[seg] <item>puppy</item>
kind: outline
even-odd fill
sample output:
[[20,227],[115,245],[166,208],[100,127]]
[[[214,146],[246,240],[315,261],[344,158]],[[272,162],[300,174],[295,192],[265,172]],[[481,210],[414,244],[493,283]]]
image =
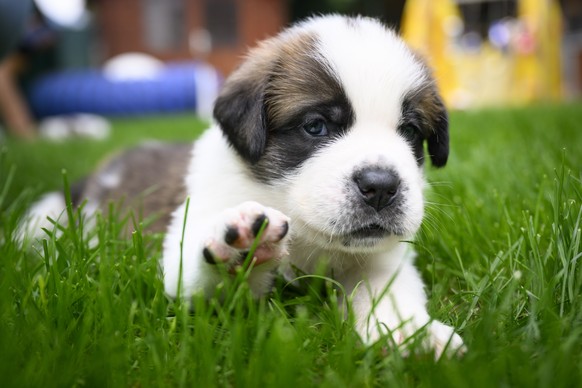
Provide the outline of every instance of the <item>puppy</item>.
[[[86,182],[80,197],[89,200],[86,208],[92,210],[108,200],[126,196],[139,199],[145,215],[159,214],[153,230],[166,230],[162,265],[165,290],[170,297],[186,297],[199,292],[211,295],[222,278],[218,265],[231,269],[241,264],[262,224],[267,223],[255,253],[248,285],[257,296],[270,290],[275,270],[287,271],[292,265],[310,274],[325,257],[330,274],[352,295],[358,333],[369,343],[389,333],[399,345],[421,328],[426,328],[426,342],[439,356],[447,346],[454,351],[464,350],[462,339],[449,327],[428,317],[423,283],[412,262],[415,257],[409,242],[422,224],[425,144],[433,166],[445,166],[449,151],[447,114],[428,67],[390,30],[374,19],[333,15],[308,19],[265,41],[251,51],[240,67],[228,78],[214,108],[215,122],[193,146],[149,144],[111,160]],[[148,197],[137,195],[155,187]]]

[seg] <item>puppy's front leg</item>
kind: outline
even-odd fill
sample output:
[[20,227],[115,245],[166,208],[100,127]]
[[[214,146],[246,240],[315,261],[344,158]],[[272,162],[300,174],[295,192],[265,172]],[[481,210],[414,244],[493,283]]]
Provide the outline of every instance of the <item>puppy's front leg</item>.
[[392,345],[400,346],[409,344],[408,340],[420,330],[425,328],[426,332],[419,332],[419,335],[424,336],[422,342],[425,348],[434,350],[437,359],[446,351],[448,354],[463,353],[465,349],[461,337],[454,332],[453,328],[446,325],[439,321],[431,320],[426,309],[426,297],[422,281],[410,258],[405,258],[397,263],[391,263],[380,258],[377,262],[373,263],[363,275],[363,281],[355,291],[354,295],[353,306],[357,321],[357,328],[364,341],[368,343],[374,342],[386,333],[392,335]]
[[[248,279],[250,287],[254,294],[260,295],[266,292],[271,285],[272,271],[279,259],[287,254],[287,245],[289,225],[289,218],[277,210],[262,205],[256,202],[245,202],[235,207],[226,209],[218,214],[208,216],[204,216],[202,211],[196,210],[186,216],[185,229],[183,225],[185,206],[177,210],[164,242],[163,266],[165,289],[170,296],[176,297],[181,284],[180,295],[187,297],[197,292],[202,292],[207,295],[212,295],[216,286],[222,279],[223,271],[234,272],[237,266],[242,265],[252,246],[262,225],[266,222],[266,227],[261,235],[253,255],[254,267]],[[218,266],[224,267],[221,271]]]

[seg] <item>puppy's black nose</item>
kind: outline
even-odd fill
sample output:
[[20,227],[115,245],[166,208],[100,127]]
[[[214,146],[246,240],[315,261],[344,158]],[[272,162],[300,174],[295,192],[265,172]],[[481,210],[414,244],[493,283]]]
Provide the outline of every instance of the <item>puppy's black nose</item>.
[[364,202],[379,212],[393,202],[398,192],[400,184],[400,180],[397,174],[390,170],[384,169],[377,167],[371,167],[359,171],[354,174],[353,179],[357,186]]

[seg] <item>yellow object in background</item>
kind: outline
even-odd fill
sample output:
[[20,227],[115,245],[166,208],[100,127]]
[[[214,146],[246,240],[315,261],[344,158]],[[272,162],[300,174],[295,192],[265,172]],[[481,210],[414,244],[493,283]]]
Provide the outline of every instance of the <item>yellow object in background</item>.
[[434,75],[445,101],[449,105],[454,105],[455,93],[459,86],[453,58],[452,36],[457,28],[462,28],[462,20],[456,4],[451,0],[408,0],[405,5],[402,23],[402,34],[405,40],[428,60],[434,70]]
[[477,49],[464,47],[460,42],[463,30],[463,24],[458,7],[453,0],[407,0],[402,21],[402,35],[409,44],[427,58],[434,70],[435,77],[446,104],[450,107],[462,108],[487,105],[503,105],[509,103],[521,104],[535,101],[558,100],[563,98],[561,60],[562,21],[558,0],[518,0],[517,18],[505,24],[511,34],[511,43],[506,47],[500,48],[485,38],[483,42]]
[[556,100],[562,98],[561,61],[560,53],[562,34],[562,26],[560,9],[556,0],[520,0],[518,4],[518,18],[521,22],[526,36],[530,36],[532,40],[529,51],[527,43],[518,48],[516,55],[516,63],[514,71],[515,100],[527,102],[538,100]]

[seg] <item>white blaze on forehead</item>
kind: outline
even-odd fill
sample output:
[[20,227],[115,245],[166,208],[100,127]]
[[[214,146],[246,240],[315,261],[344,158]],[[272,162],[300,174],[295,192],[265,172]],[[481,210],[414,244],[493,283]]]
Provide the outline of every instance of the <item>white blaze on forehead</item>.
[[305,22],[305,28],[315,31],[319,45],[319,50],[337,75],[354,109],[357,122],[361,123],[371,121],[395,128],[400,117],[402,99],[408,92],[417,88],[426,80],[422,64],[417,61],[402,40],[392,31],[373,19],[363,18],[346,19],[339,16],[319,19],[315,23]]

